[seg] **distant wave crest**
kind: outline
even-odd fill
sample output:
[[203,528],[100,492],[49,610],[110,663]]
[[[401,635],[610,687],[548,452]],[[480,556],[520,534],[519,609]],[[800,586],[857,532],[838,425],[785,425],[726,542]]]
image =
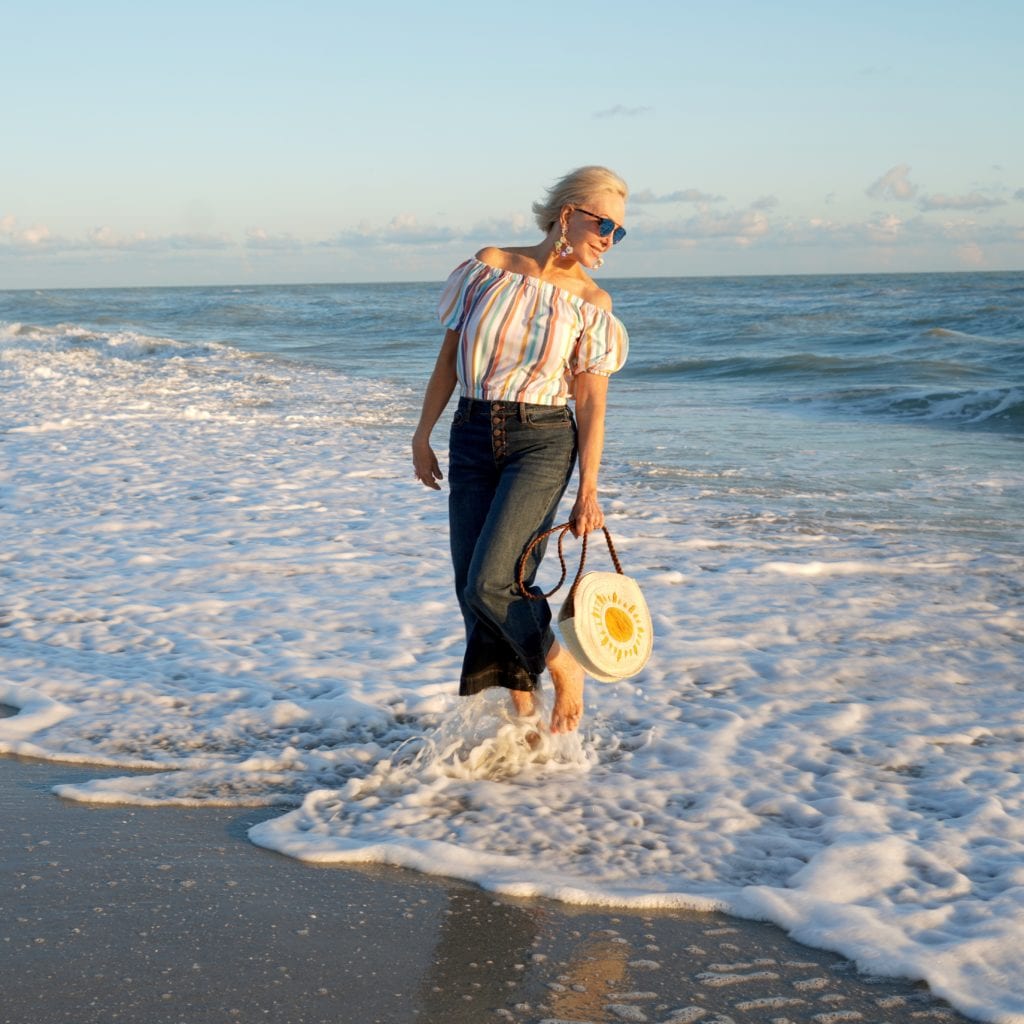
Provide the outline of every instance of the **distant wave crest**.
[[893,357],[846,355],[823,355],[811,353],[789,353],[774,355],[737,354],[719,357],[684,358],[656,364],[627,366],[623,376],[646,378],[689,378],[707,381],[746,381],[756,385],[758,381],[786,382],[794,386],[813,386],[822,381],[848,380],[866,383],[888,381],[895,375],[912,376],[917,380],[937,382],[979,374],[983,369],[967,362],[937,354],[930,358],[923,358],[916,353]]
[[128,330],[115,330],[108,332],[70,323],[61,323],[54,326],[44,326],[19,322],[0,322],[0,353],[5,358],[13,358],[20,354],[24,356],[90,352],[99,357],[133,361],[156,358],[193,357],[224,351],[224,347],[212,342],[189,343]]
[[968,427],[1024,434],[1024,388],[1011,386],[964,390],[909,388],[859,389],[834,393],[826,397],[824,404],[841,407],[868,416],[896,417],[903,420],[941,422]]

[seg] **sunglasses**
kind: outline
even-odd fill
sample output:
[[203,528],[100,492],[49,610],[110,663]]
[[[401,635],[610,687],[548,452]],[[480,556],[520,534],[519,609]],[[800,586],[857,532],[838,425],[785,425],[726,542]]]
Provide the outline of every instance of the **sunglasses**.
[[611,234],[613,239],[613,244],[618,244],[626,235],[626,228],[619,226],[610,218],[602,217],[584,209],[577,207],[578,212],[582,213],[598,222],[598,232],[600,237],[606,237]]

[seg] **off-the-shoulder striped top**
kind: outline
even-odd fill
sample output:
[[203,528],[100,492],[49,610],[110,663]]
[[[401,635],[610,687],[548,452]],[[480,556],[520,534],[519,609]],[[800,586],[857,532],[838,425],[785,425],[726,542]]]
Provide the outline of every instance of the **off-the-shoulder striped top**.
[[628,353],[628,334],[616,316],[559,287],[541,279],[498,268],[471,257],[451,273],[438,306],[442,326],[460,333],[456,371],[463,396],[491,401],[510,401],[563,406],[572,394],[574,376],[582,372],[609,375],[622,367]]

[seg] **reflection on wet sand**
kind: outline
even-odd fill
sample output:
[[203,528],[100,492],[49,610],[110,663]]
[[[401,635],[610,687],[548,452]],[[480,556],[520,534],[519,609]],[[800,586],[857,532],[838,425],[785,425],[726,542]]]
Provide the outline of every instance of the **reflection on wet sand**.
[[630,953],[630,944],[614,937],[609,931],[600,930],[574,948],[557,984],[548,985],[552,992],[547,1000],[553,1016],[573,1020],[604,1019],[610,993],[624,985],[627,979],[627,963]]
[[418,1002],[427,1021],[443,1020],[448,1024],[479,1024],[483,1013],[508,1004],[524,981],[524,973],[543,921],[548,915],[540,907],[522,907],[501,902],[481,890],[450,891],[448,908],[444,911],[432,964],[422,979]]

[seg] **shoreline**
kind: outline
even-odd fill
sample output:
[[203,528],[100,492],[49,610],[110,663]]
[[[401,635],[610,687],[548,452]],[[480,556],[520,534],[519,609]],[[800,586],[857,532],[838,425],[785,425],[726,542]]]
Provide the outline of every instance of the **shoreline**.
[[264,1019],[300,1024],[509,1021],[521,1024],[638,1021],[679,1024],[839,1024],[845,1022],[968,1021],[915,982],[862,976],[847,959],[792,942],[774,925],[740,920],[719,913],[600,911],[543,901],[500,897],[464,883],[385,866],[317,867],[257,847],[246,838],[249,826],[282,813],[279,808],[193,808],[79,804],[57,798],[51,787],[113,771],[3,756],[4,831],[0,942],[6,964],[0,1024],[171,1024]]

